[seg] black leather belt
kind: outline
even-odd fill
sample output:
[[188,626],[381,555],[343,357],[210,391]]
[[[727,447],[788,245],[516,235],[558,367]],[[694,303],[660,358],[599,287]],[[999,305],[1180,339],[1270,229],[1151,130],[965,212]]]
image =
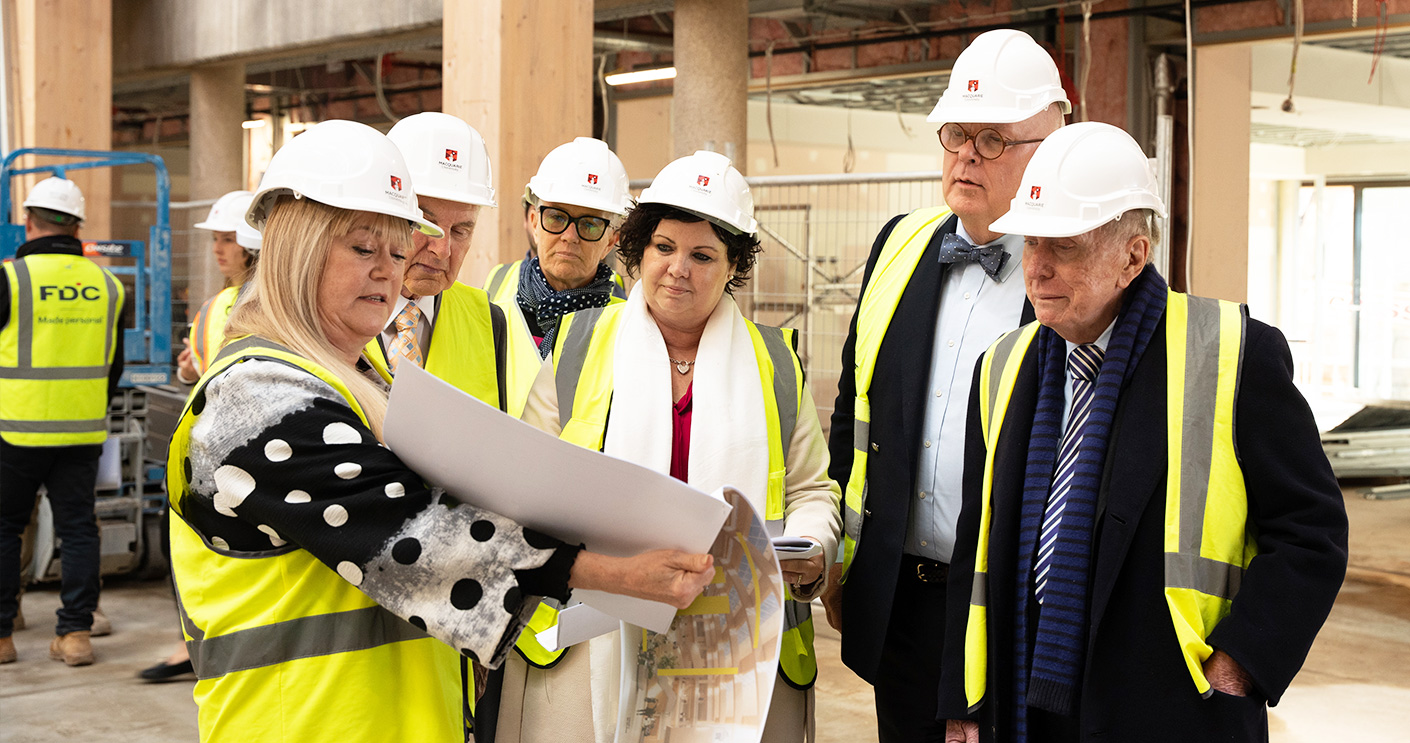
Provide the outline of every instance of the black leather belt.
[[943,563],[930,559],[908,554],[903,554],[902,559],[901,574],[902,578],[908,579],[924,584],[937,585],[944,585],[948,577],[948,564]]

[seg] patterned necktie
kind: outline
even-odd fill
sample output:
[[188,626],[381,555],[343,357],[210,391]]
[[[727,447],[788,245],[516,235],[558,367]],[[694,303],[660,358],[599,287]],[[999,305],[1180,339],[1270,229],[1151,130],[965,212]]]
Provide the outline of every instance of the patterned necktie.
[[977,247],[956,233],[943,235],[939,259],[942,264],[965,262],[974,262],[979,264],[990,278],[996,281],[1000,280],[1001,272],[1010,255],[1001,245],[993,244]]
[[415,301],[408,301],[395,319],[397,334],[389,350],[388,363],[394,376],[400,362],[404,358],[419,366],[423,366],[423,358],[415,333],[421,317],[421,311]]
[[1072,351],[1068,359],[1068,370],[1072,378],[1073,395],[1067,425],[1060,445],[1056,467],[1040,533],[1038,550],[1034,568],[1036,599],[1042,604],[1060,525],[1075,471],[1085,426],[1090,416],[1096,381],[1105,351],[1095,344],[1082,344]]

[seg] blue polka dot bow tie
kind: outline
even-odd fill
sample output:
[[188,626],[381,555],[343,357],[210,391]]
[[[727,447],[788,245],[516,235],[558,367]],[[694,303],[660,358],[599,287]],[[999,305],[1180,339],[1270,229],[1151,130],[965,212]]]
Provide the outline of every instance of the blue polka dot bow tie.
[[942,264],[969,262],[978,263],[990,278],[996,281],[1001,280],[1001,273],[1010,255],[1004,248],[996,244],[977,247],[956,233],[943,235],[939,259]]

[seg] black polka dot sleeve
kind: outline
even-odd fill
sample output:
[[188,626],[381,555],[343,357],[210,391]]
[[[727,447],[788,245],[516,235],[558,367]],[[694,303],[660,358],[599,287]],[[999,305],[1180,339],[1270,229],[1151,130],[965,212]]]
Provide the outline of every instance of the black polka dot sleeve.
[[183,511],[187,520],[214,548],[239,553],[264,553],[303,548],[394,614],[491,667],[502,662],[541,596],[568,599],[568,574],[579,549],[426,487],[419,477],[383,446],[338,395],[310,374],[276,362],[247,360],[207,386],[199,417],[192,430],[190,489]]

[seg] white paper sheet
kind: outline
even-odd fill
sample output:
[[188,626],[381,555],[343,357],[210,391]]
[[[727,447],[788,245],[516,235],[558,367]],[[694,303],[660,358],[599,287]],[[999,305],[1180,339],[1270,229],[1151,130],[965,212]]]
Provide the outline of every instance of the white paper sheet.
[[[498,411],[414,365],[405,365],[398,370],[384,424],[384,437],[388,447],[429,483],[442,487],[454,497],[570,543],[583,543],[591,551],[616,556],[631,556],[651,549],[672,548],[698,554],[708,552],[731,508],[721,497],[708,495],[664,474],[565,442]],[[663,633],[669,628],[676,609],[666,604],[596,591],[575,590],[572,597],[611,616]]]
[[557,615],[557,623],[535,636],[540,645],[551,652],[578,644],[616,630],[621,626],[618,619],[585,604],[577,603],[566,607]]

